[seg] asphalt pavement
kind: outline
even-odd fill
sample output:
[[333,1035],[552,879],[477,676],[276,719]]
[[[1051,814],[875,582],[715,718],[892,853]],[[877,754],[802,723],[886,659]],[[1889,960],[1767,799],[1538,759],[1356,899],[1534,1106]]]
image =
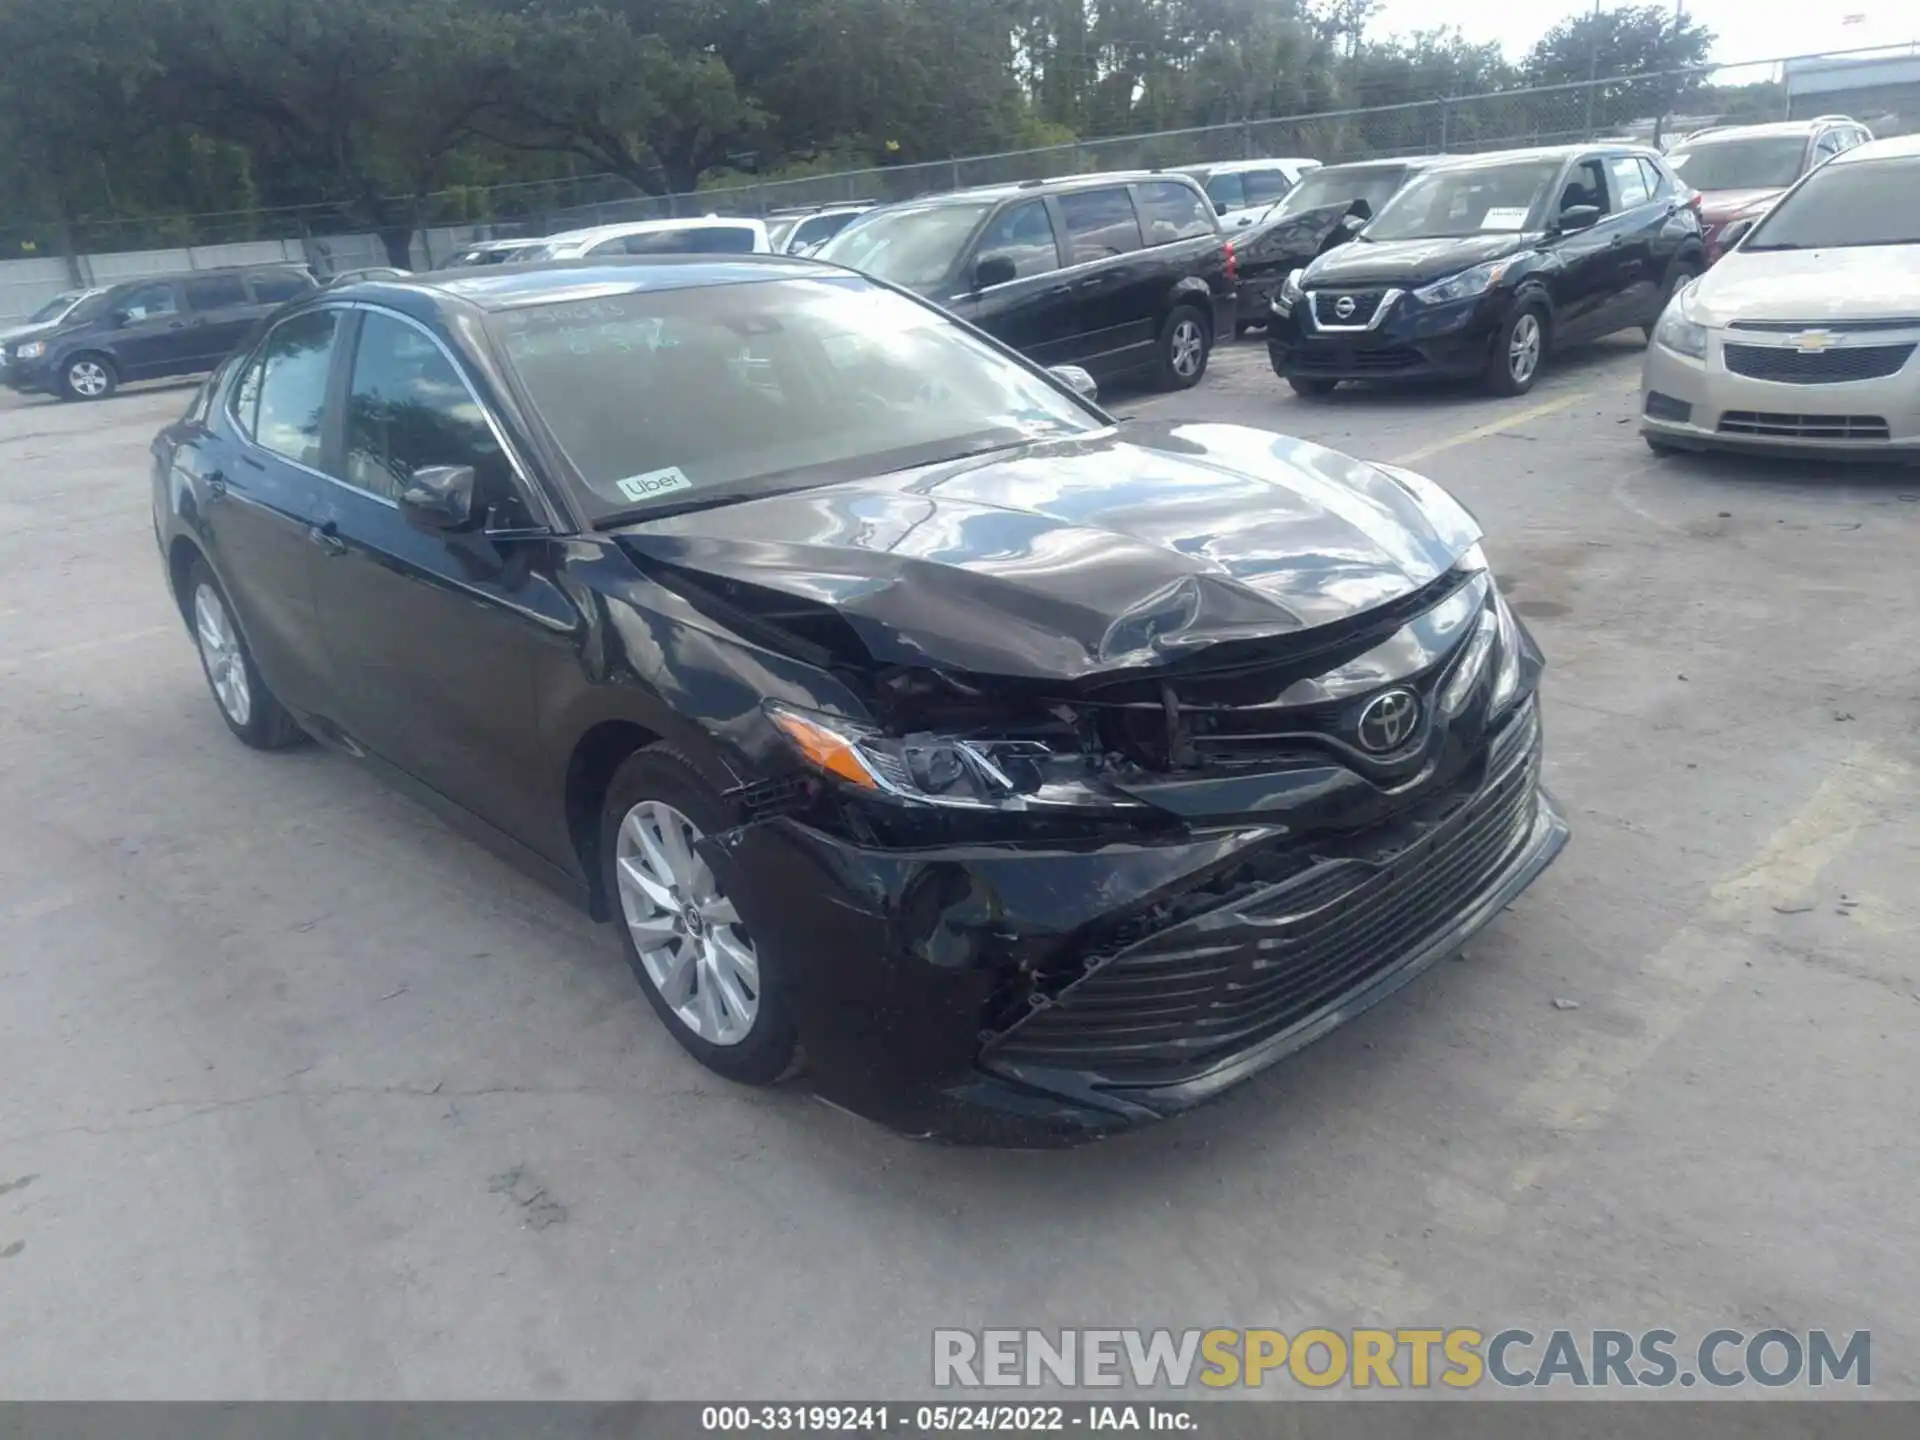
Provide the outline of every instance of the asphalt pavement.
[[1575,828],[1562,860],[1473,946],[1335,1035],[1196,1115],[1066,1154],[966,1151],[907,1142],[813,1101],[803,1085],[752,1093],[716,1080],[679,1052],[641,998],[613,936],[332,753],[250,753],[225,733],[164,587],[150,529],[147,442],[190,393],[176,386],[93,405],[0,401],[0,1395],[11,1397],[913,1397],[927,1392],[935,1327],[1434,1325],[1872,1330],[1874,1393],[1920,1395],[1920,1226],[1913,1223],[1920,1108],[1920,472],[1651,456],[1631,425],[1639,341],[1624,337],[1564,361],[1517,401],[1452,390],[1297,399],[1272,377],[1257,343],[1224,350],[1196,392],[1112,397],[1116,411],[1272,427],[1431,473],[1479,514],[1494,567],[1549,657],[1547,774]]

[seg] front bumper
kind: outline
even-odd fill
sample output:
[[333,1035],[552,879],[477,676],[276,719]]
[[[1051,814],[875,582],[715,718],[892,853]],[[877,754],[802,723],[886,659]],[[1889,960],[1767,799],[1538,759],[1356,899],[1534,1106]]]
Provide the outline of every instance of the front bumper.
[[[721,838],[727,861],[750,873],[781,916],[781,966],[793,972],[798,1025],[819,1096],[917,1137],[995,1144],[1061,1144],[1093,1139],[1186,1110],[1244,1080],[1372,1006],[1438,958],[1456,952],[1548,866],[1568,838],[1563,816],[1539,784],[1540,730],[1531,700],[1507,720],[1472,774],[1383,827],[1302,845],[1276,825],[1219,832],[1166,845],[1114,844],[1091,849],[991,846],[909,853],[865,850],[786,820],[752,825]],[[1031,963],[1056,967],[1066,956],[1077,978],[1025,997],[1011,1019],[1005,1001],[1009,976]]]
[[1920,457],[1920,329],[1909,332],[1865,332],[1827,353],[1839,358],[1867,346],[1916,346],[1897,371],[1880,377],[1824,383],[1790,383],[1733,373],[1727,366],[1728,343],[1792,350],[1786,333],[1710,330],[1706,358],[1693,360],[1654,342],[1645,351],[1640,405],[1642,433],[1661,442],[1686,448],[1723,449],[1752,453],[1843,455],[1864,459],[1911,460]]
[[52,374],[48,361],[43,358],[27,361],[12,361],[0,362],[0,383],[19,393],[52,393]]
[[1410,294],[1389,291],[1376,310],[1360,310],[1345,324],[1331,313],[1332,295],[1379,293],[1323,291],[1317,315],[1311,298],[1295,302],[1286,316],[1274,313],[1268,326],[1269,355],[1275,373],[1284,378],[1340,380],[1445,378],[1472,378],[1485,371],[1493,343],[1509,313],[1511,296],[1486,295],[1444,304],[1424,304]]

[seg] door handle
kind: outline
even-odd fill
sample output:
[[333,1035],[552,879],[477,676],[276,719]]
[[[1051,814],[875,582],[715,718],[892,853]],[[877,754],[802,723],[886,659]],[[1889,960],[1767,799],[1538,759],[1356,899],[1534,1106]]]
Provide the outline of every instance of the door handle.
[[309,527],[308,538],[330,556],[345,555],[347,548],[345,541],[339,536],[336,523],[332,521],[327,521]]
[[1064,285],[1058,285],[1047,290],[1045,293],[1048,298],[1054,298],[1063,297],[1069,295],[1071,287]]
[[1100,288],[1105,282],[1105,277],[1097,276],[1077,281],[1074,288],[1081,291],[1086,291]]
[[1626,237],[1623,235],[1617,235],[1612,236],[1608,243],[1610,247],[1616,247],[1625,243]]

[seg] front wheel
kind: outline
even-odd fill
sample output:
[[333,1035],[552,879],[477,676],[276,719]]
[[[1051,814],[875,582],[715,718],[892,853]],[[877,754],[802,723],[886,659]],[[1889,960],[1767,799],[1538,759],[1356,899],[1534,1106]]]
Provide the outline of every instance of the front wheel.
[[65,399],[87,401],[109,398],[117,390],[118,378],[112,363],[104,357],[89,354],[77,356],[67,361],[60,373],[60,395]]
[[1211,337],[1206,318],[1195,308],[1183,305],[1174,309],[1163,325],[1159,343],[1158,371],[1161,389],[1172,390],[1191,388],[1204,376],[1210,355]]
[[1529,304],[1515,310],[1498,332],[1488,362],[1486,374],[1487,388],[1497,395],[1516,396],[1527,393],[1534,385],[1546,350],[1548,335],[1546,323],[1539,310]]
[[718,873],[700,853],[699,842],[733,827],[724,803],[678,752],[658,743],[632,754],[614,775],[601,810],[602,879],[621,933],[627,958],[650,1003],[679,1044],[706,1067],[737,1083],[766,1084],[781,1078],[795,1064],[797,1037],[774,956],[743,908],[739,875]]

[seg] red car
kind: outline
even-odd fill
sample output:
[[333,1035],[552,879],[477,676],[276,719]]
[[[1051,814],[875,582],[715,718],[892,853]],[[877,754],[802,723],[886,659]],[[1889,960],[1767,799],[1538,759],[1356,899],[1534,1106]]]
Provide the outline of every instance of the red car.
[[1669,150],[1666,159],[1682,180],[1702,195],[1700,209],[1710,265],[1799,178],[1833,156],[1873,138],[1867,127],[1845,116],[1824,116],[1813,119],[1709,129],[1689,136]]

